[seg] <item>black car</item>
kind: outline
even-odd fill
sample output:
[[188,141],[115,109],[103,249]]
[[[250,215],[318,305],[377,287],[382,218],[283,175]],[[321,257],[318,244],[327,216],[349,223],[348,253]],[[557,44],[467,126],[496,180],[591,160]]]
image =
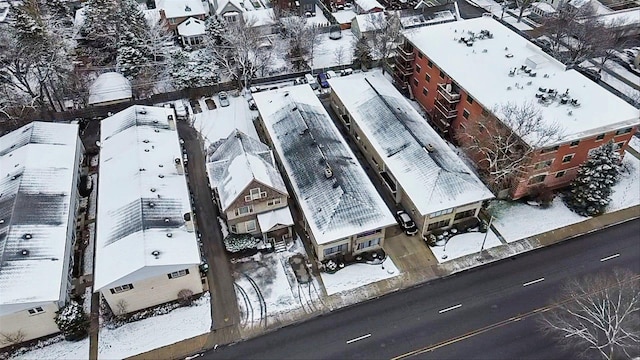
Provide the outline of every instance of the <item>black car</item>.
[[417,234],[418,230],[415,223],[405,211],[401,210],[396,212],[396,217],[398,222],[406,234],[410,236]]
[[588,78],[596,82],[596,83],[600,81],[601,79],[601,74],[597,71],[595,69],[579,67],[576,67],[576,70]]

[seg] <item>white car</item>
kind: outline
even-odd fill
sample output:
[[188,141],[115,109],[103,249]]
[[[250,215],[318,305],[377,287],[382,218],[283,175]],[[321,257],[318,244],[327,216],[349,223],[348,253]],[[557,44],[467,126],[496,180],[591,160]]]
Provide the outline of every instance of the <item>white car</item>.
[[224,91],[222,91],[218,93],[218,97],[220,102],[220,104],[222,107],[226,107],[230,105],[229,99],[228,98],[228,94]]
[[186,119],[188,114],[185,106],[182,100],[176,100],[174,103],[175,112],[178,119]]

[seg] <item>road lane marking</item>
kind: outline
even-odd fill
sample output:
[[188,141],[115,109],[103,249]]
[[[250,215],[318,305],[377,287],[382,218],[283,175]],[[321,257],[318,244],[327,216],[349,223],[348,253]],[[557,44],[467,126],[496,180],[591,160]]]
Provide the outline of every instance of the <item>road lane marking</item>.
[[620,256],[620,255],[621,254],[617,253],[616,254],[603,258],[600,259],[600,262],[602,262],[616,258]]
[[527,287],[526,286],[534,284],[540,282],[544,281],[546,279],[543,277],[538,279],[537,279],[523,284],[523,287]]
[[453,310],[461,307],[463,305],[461,304],[457,304],[457,305],[447,308],[440,310],[439,311],[440,315],[441,314],[445,312]]
[[345,342],[348,344],[361,340],[365,339],[371,336],[370,332],[369,334],[364,335],[347,341]]

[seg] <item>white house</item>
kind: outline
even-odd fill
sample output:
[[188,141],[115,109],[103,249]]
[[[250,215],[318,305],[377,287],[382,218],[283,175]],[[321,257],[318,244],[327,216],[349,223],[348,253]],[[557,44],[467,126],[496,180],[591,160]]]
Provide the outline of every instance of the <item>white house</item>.
[[304,227],[319,261],[342,254],[348,256],[383,247],[386,228],[396,225],[396,221],[364,170],[309,85],[306,84],[253,94],[260,114],[260,122],[270,145],[274,149],[281,171],[287,178],[303,216]]
[[376,71],[329,79],[331,87],[331,105],[348,129],[356,144],[360,147],[371,167],[375,169],[396,203],[402,206],[412,217],[423,235],[438,229],[448,228],[458,223],[477,216],[484,200],[493,199],[493,194],[406,99],[380,71]]
[[60,332],[54,321],[55,314],[68,300],[72,289],[71,276],[73,248],[75,243],[76,213],[79,203],[78,185],[84,149],[78,135],[78,125],[43,122],[33,122],[0,138],[0,343],[0,348],[13,344],[5,340],[10,336],[25,341]]
[[104,106],[131,100],[132,96],[132,90],[130,82],[121,74],[114,72],[102,73],[90,86],[88,104],[95,106]]
[[556,9],[549,3],[545,2],[535,2],[531,4],[531,12],[541,17],[549,16],[555,13]]
[[355,9],[357,14],[361,14],[373,12],[377,12],[384,11],[385,7],[377,1],[375,0],[356,0],[354,1],[355,5]]
[[206,33],[206,29],[205,22],[201,20],[194,18],[189,18],[180,24],[177,28],[177,32],[183,45],[193,46],[201,44],[203,42],[203,38]]
[[359,39],[362,37],[369,38],[373,32],[383,29],[386,24],[386,20],[387,16],[384,12],[375,12],[373,13],[368,13],[355,16],[351,23],[351,30],[356,38]]
[[201,262],[198,243],[193,229],[193,219],[173,108],[142,106],[133,106],[101,121],[100,173],[98,192],[94,286],[94,291],[100,291],[113,311],[118,314],[131,312],[178,299],[184,293],[198,294],[203,291],[199,266]]

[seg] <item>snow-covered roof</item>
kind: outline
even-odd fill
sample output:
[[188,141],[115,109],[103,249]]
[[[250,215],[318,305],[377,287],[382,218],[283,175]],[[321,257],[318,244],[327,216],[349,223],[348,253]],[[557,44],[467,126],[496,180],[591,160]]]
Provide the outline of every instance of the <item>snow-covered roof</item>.
[[218,6],[216,10],[216,15],[230,14],[231,13],[236,12],[241,12],[245,11],[245,9],[241,2],[238,0],[221,0],[218,4]]
[[[562,143],[637,124],[639,119],[639,114],[637,109],[573,69],[568,69],[560,62],[544,52],[538,47],[490,17],[482,17],[473,19],[418,28],[405,33],[406,37],[436,65],[485,108],[492,109],[508,103],[521,105],[528,103],[539,109],[544,120],[551,124],[558,124],[562,130],[563,137],[554,143]],[[559,95],[568,91],[569,98],[577,100],[579,107],[560,103],[560,96],[546,105],[539,102],[536,96],[540,89],[556,89]],[[460,41],[461,37],[470,38],[476,36],[471,47]],[[533,133],[526,137],[524,141],[535,142],[537,134]],[[535,76],[531,76],[520,68],[525,65]],[[490,32],[491,37],[482,35],[482,30]],[[508,74],[515,69],[514,77]]]
[[216,188],[221,202],[221,208],[225,210],[241,195],[252,182],[256,181],[281,193],[288,196],[287,190],[281,175],[275,166],[275,161],[269,147],[257,140],[239,131],[235,130],[215,151],[208,159],[207,169],[212,187]]
[[535,2],[531,4],[531,6],[536,8],[545,13],[551,14],[556,12],[555,8],[549,3],[545,2]]
[[89,105],[104,103],[112,101],[128,99],[132,97],[132,92],[130,82],[121,74],[114,72],[108,72],[100,75],[91,85],[89,91]]
[[267,9],[263,9],[251,11],[248,11],[244,13],[245,22],[250,23],[248,22],[253,22],[252,25],[255,26],[262,26],[273,25],[277,22],[274,19],[274,13],[272,7]]
[[379,71],[360,73],[347,77],[340,77],[329,79],[332,90],[340,100],[359,128],[385,163],[385,168],[389,170],[420,213],[424,215],[492,198],[492,194],[437,133],[428,125],[426,121]]
[[608,25],[618,27],[633,25],[640,26],[640,7],[636,7],[636,8],[620,10],[605,15],[601,15],[598,19]]
[[72,199],[77,190],[79,158],[77,151],[80,146],[78,135],[78,125],[46,122],[32,122],[0,138],[0,316],[32,307],[37,303],[59,301],[66,291],[67,273],[71,243],[68,233],[76,230],[67,228],[74,225],[68,220],[74,218]]
[[[254,94],[254,99],[273,145],[287,173],[296,196],[316,242],[323,244],[368,231],[389,226],[395,223],[394,218],[342,136],[309,85],[300,85]],[[327,179],[325,171],[331,169],[331,176]]]
[[277,225],[289,226],[294,225],[294,222],[288,207],[284,207],[279,209],[257,214],[258,223],[263,232],[267,232]]
[[201,0],[156,0],[156,8],[160,10],[164,10],[166,19],[176,18],[189,17],[208,14],[207,12],[202,4]]
[[189,18],[180,24],[179,24],[177,28],[178,34],[181,36],[188,37],[193,36],[204,35],[206,32],[206,27],[204,21],[194,18]]
[[401,16],[400,20],[402,25],[405,29],[427,25],[437,24],[439,23],[455,21],[456,19],[455,15],[449,10],[443,10],[429,15],[423,14],[418,14],[407,16]]
[[198,244],[194,233],[187,230],[184,216],[192,210],[185,176],[178,173],[177,167],[182,158],[177,131],[171,128],[168,119],[169,115],[175,119],[174,110],[170,108],[135,105],[101,121],[100,175],[98,193],[94,291],[104,289],[179,270],[200,263]]
[[385,24],[386,15],[382,12],[376,12],[374,13],[369,13],[365,14],[357,15],[353,21],[357,22],[360,32],[363,33],[367,32],[381,29]]
[[355,2],[359,7],[365,11],[370,11],[376,8],[385,9],[385,7],[375,0],[355,0]]
[[354,11],[350,10],[340,10],[333,13],[332,14],[338,23],[341,24],[351,23],[354,18],[356,17],[356,13]]

